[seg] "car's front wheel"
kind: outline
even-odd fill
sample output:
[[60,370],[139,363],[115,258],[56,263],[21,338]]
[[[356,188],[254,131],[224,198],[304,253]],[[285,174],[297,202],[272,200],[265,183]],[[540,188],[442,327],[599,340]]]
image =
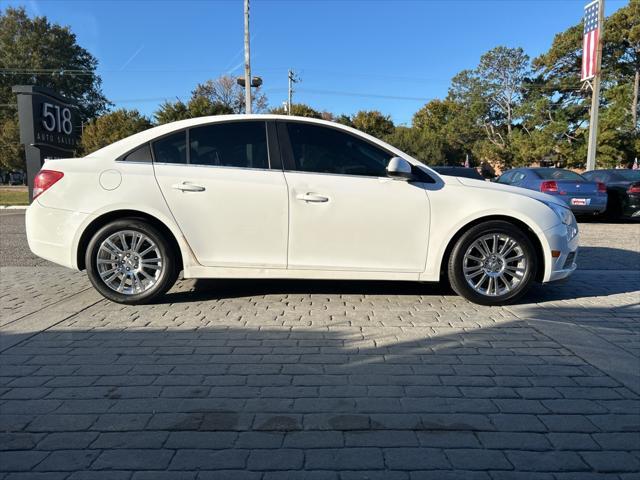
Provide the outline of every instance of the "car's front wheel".
[[175,260],[176,256],[169,243],[158,229],[140,219],[129,218],[115,221],[104,226],[95,233],[89,242],[85,259],[89,278],[94,287],[105,297],[118,303],[131,304],[147,303],[164,294],[174,284],[178,273]]
[[506,221],[489,221],[472,227],[458,239],[450,255],[448,269],[449,280],[454,291],[470,301],[484,305],[500,305],[513,302],[526,292],[534,278],[538,263],[533,245],[521,229]]

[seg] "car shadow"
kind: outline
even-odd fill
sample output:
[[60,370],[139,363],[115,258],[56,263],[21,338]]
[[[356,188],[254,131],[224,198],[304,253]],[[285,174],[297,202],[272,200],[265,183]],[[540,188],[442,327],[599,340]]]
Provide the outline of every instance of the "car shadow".
[[[199,279],[182,281],[179,286],[157,301],[161,303],[186,303],[199,301],[274,295],[301,294],[353,295],[424,296],[457,297],[447,282],[369,281],[325,280],[235,279]],[[567,279],[549,284],[534,284],[531,289],[518,303],[540,303],[550,301],[586,298],[628,293],[640,290],[640,252],[604,247],[582,247],[578,257],[579,269]],[[605,275],[607,280],[603,281]]]
[[[564,467],[548,458],[560,452],[544,438],[563,435],[577,413],[599,414],[581,418],[580,431],[618,435],[638,430],[637,416],[632,416],[634,396],[618,380],[608,377],[523,321],[505,317],[479,324],[478,314],[453,326],[445,308],[426,305],[412,314],[410,301],[378,299],[368,306],[348,298],[336,310],[309,312],[283,300],[276,302],[267,299],[170,309],[99,303],[88,312],[35,335],[0,355],[3,383],[0,416],[4,445],[19,452],[4,454],[0,472],[27,471],[53,450],[62,451],[34,468],[44,471],[84,471],[81,478],[131,478],[134,470],[150,470],[149,478],[191,478],[194,470],[209,472],[207,478],[262,478],[262,471],[276,471],[275,478],[317,478],[302,466],[336,479],[340,471],[352,478],[406,478],[409,470],[452,469],[447,456],[469,456],[475,461],[455,463],[457,478],[476,478],[476,458],[486,458],[482,468],[504,469],[504,460],[496,457],[496,448],[509,449],[515,438],[517,449],[527,448],[527,463],[506,466],[526,479],[533,463],[552,473]],[[296,288],[295,282],[278,282],[277,288],[266,288],[266,282],[232,282],[242,292],[270,292]],[[303,290],[331,291],[331,282],[305,282]],[[608,402],[592,399],[605,388],[583,388],[579,385],[609,386]],[[12,333],[0,332],[0,343],[10,342]],[[377,471],[352,477],[353,470]]]

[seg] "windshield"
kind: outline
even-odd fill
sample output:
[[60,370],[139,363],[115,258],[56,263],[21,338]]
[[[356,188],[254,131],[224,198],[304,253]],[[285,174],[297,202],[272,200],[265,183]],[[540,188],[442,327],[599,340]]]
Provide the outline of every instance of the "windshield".
[[619,180],[640,181],[640,170],[619,170],[612,173],[612,178]]
[[560,169],[540,169],[535,171],[542,179],[549,180],[559,180],[580,181],[584,181],[585,179],[577,173],[568,170]]

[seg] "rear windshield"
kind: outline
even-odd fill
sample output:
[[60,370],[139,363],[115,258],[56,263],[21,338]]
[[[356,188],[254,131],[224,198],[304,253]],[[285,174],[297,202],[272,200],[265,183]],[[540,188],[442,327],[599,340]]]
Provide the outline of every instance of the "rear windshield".
[[541,169],[535,171],[542,179],[549,180],[559,180],[582,181],[586,180],[583,177],[576,173],[568,170],[560,169]]
[[611,173],[613,178],[632,181],[640,181],[640,170],[625,170],[621,169]]

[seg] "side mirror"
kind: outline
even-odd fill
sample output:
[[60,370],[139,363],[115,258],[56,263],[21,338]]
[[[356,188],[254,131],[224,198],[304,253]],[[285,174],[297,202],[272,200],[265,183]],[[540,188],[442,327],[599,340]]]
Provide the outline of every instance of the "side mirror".
[[387,174],[391,177],[396,179],[405,180],[409,180],[413,178],[412,167],[410,163],[404,159],[400,157],[394,157],[390,159],[390,160],[386,168]]

